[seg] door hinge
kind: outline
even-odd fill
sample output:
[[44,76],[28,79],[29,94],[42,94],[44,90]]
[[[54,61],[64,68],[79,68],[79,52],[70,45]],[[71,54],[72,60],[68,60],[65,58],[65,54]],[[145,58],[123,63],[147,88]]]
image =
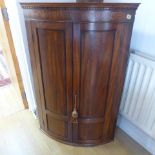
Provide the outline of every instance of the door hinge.
[[1,10],[3,17],[6,21],[9,21],[9,17],[8,13],[7,8],[3,7],[5,8],[1,8]]
[[25,100],[26,98],[26,94],[24,90],[21,95],[22,95],[22,99]]
[[32,41],[34,44],[34,37],[32,33]]
[[45,126],[44,119],[43,121],[43,126]]

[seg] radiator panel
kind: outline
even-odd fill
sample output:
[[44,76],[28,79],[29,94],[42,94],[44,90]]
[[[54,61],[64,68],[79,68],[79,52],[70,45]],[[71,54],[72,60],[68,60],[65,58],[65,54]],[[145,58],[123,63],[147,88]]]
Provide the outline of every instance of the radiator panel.
[[130,56],[124,87],[122,98],[121,100],[120,113],[122,115],[127,119],[131,121],[134,125],[138,127],[143,131],[152,137],[155,138],[155,61],[152,60],[136,54],[131,53]]

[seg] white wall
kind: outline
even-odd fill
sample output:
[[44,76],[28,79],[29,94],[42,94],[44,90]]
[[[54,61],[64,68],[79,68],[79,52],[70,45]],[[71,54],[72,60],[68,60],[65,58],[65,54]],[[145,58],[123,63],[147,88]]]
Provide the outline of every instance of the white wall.
[[135,21],[133,29],[132,37],[131,42],[131,48],[138,51],[150,56],[154,57],[155,59],[155,12],[154,8],[155,4],[155,0],[105,0],[105,2],[128,2],[132,3],[136,2],[137,3],[141,3],[136,13]]
[[[8,12],[9,17],[9,21],[13,39],[15,47],[16,53],[20,68],[24,86],[28,102],[29,106],[29,108],[33,113],[36,109],[36,106],[34,94],[32,82],[31,70],[30,63],[29,53],[28,49],[28,45],[26,35],[26,31],[24,22],[24,18],[21,10],[20,9],[19,2],[18,4],[16,0],[7,0],[5,1]],[[19,12],[20,10],[20,14]]]
[[151,56],[155,57],[155,12],[154,8],[155,2],[154,0],[148,0],[150,1],[145,0],[141,0],[141,4],[139,8],[138,9],[136,16],[133,32],[131,44],[131,48],[132,48],[145,53]]

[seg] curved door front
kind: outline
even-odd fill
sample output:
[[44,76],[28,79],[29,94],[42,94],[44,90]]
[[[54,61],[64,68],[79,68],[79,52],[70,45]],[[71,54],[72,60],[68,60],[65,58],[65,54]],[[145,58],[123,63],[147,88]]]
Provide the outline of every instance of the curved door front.
[[37,65],[41,64],[38,68],[40,74],[41,80],[40,90],[40,95],[43,99],[41,105],[42,112],[43,118],[44,130],[50,135],[60,140],[72,141],[72,125],[70,119],[72,108],[72,44],[71,46],[72,38],[72,24],[70,23],[49,22],[33,21],[32,26],[33,35],[35,46],[35,52],[39,55],[39,59]]

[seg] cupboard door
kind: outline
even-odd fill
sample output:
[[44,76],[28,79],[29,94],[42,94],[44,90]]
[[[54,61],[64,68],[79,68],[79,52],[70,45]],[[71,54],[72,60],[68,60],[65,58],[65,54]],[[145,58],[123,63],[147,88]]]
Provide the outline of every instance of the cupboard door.
[[111,68],[115,38],[116,30],[117,25],[108,23],[82,23],[80,24],[74,24],[73,28],[74,34],[74,40],[73,47],[74,51],[73,55],[74,63],[73,76],[74,81],[73,82],[74,100],[73,104],[75,105],[78,113],[78,123],[73,123],[73,137],[74,141],[78,143],[91,144],[96,144],[102,141],[103,137],[103,127],[104,123],[105,109],[107,105],[107,97]]
[[39,78],[38,79],[40,96],[41,104],[42,114],[43,120],[43,129],[50,135],[61,140],[66,140],[71,141],[72,137],[71,133],[72,131],[72,127],[70,121],[70,116],[72,108],[72,23],[61,23],[42,21],[44,22],[38,21],[32,21],[32,27],[34,42],[36,59],[37,73]]

